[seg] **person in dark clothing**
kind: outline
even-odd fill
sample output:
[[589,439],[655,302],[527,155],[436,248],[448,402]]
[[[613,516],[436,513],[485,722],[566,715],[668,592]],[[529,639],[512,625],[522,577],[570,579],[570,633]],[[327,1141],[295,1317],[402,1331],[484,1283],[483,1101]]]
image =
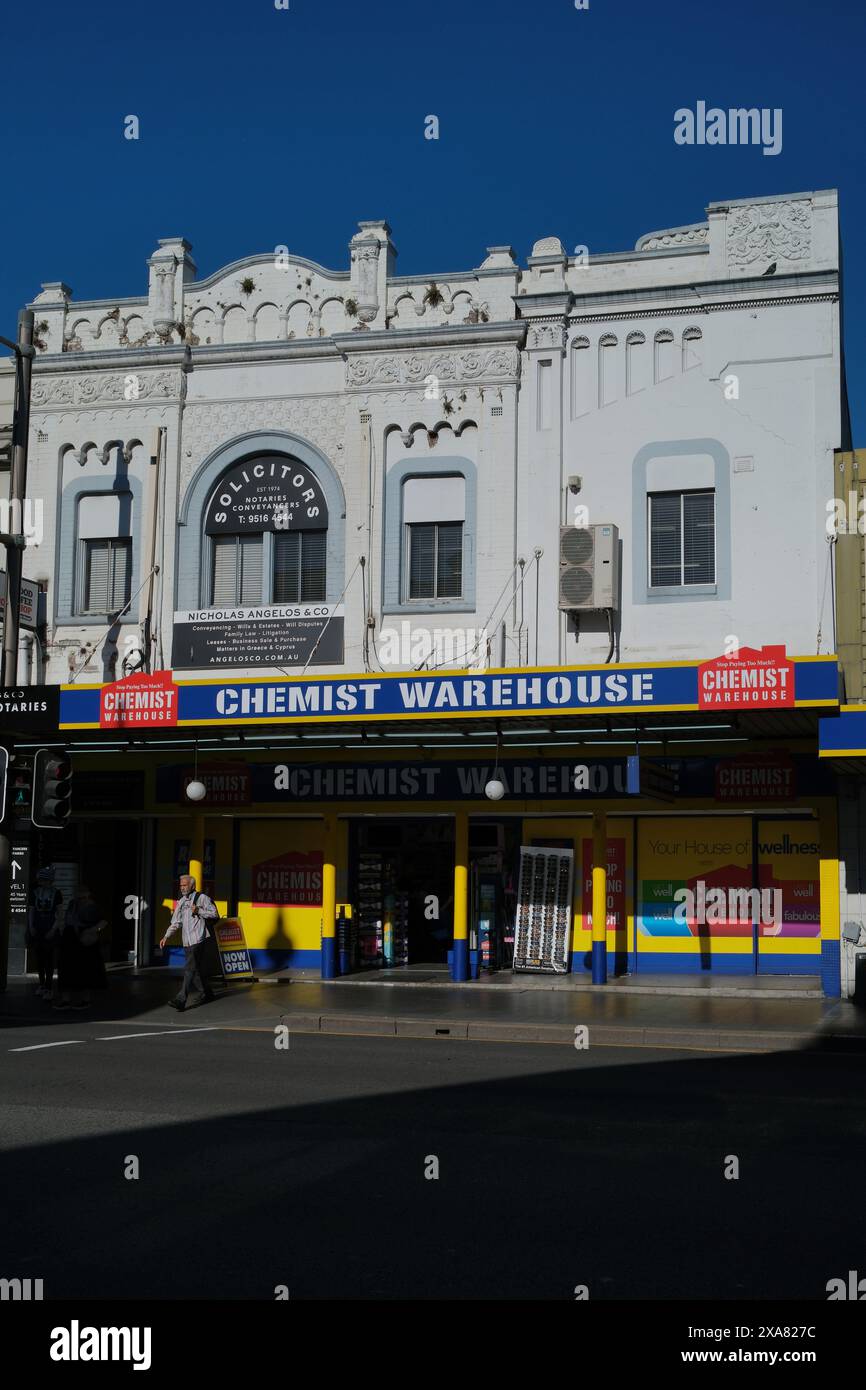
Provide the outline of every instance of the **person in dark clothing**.
[[61,992],[61,999],[53,1007],[57,1009],[82,1009],[89,1007],[91,990],[107,988],[106,972],[99,945],[99,933],[107,925],[89,889],[82,885],[67,909],[60,941],[59,981]]
[[35,953],[39,982],[35,992],[38,997],[50,998],[53,990],[54,963],[56,948],[56,927],[57,911],[62,902],[62,895],[54,884],[54,870],[50,866],[38,870],[36,887],[32,895],[28,913],[27,944]]

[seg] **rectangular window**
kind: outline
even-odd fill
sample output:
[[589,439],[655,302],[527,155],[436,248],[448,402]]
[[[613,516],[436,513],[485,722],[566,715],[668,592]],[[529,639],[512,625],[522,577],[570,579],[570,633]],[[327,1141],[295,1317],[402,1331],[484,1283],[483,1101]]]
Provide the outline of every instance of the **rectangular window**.
[[83,611],[87,613],[118,613],[129,602],[131,594],[132,538],[84,539],[84,580]]
[[463,521],[411,523],[407,525],[408,579],[408,596],[410,600],[423,599],[461,598],[462,589]]
[[326,531],[297,531],[274,534],[273,551],[273,602],[281,604],[304,602],[324,602],[326,597]]
[[649,556],[649,587],[679,587],[715,583],[715,531],[714,494],[713,490],[648,494]]
[[212,605],[217,607],[234,605],[240,603],[260,603],[262,599],[262,535],[248,536],[213,536],[212,541],[213,566],[212,575]]

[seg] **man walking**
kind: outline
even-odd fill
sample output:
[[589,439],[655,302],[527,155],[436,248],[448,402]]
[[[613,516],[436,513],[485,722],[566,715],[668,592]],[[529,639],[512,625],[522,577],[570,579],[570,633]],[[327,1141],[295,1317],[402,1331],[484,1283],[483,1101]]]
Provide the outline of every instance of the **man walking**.
[[202,972],[206,941],[210,935],[205,921],[218,917],[217,909],[211,899],[196,890],[195,880],[189,875],[182,875],[179,881],[181,895],[176,904],[169,927],[159,945],[164,949],[168,940],[178,929],[182,929],[182,943],[185,950],[185,969],[179,994],[169,1001],[169,1005],[179,1011],[210,1001],[215,997],[206,984]]

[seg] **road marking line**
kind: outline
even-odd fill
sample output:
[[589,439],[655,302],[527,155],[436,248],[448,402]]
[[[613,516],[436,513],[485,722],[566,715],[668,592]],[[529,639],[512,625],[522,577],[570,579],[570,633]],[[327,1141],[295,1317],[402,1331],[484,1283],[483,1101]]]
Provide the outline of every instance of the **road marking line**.
[[74,1045],[84,1042],[83,1038],[74,1040],[69,1040],[47,1043],[12,1049],[7,1049],[11,1052],[24,1052],[32,1050],[38,1050],[46,1048],[70,1045]]
[[192,1033],[198,1033],[204,1031],[214,1031],[215,1027],[187,1027],[178,1029],[166,1029],[158,1032],[136,1033],[121,1035],[111,1035],[107,1037],[100,1037],[93,1039],[96,1041],[103,1041],[122,1040],[152,1036],[161,1036]]

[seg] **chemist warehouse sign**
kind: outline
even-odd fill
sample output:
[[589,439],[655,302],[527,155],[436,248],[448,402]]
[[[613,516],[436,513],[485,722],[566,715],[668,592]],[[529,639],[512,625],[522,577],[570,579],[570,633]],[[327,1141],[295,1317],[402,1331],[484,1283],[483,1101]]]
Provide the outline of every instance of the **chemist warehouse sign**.
[[[740,654],[706,663],[570,668],[526,668],[478,674],[434,673],[368,674],[321,678],[293,678],[273,680],[177,682],[176,726],[337,721],[345,722],[425,718],[507,717],[528,714],[623,712],[713,709],[775,709],[796,706],[838,706],[838,675],[835,657],[787,658],[782,647],[751,651],[746,662],[769,655],[769,664],[743,665]],[[100,687],[70,686],[61,689],[60,728],[94,728],[100,725]],[[154,727],[164,727],[165,717],[154,721]]]

